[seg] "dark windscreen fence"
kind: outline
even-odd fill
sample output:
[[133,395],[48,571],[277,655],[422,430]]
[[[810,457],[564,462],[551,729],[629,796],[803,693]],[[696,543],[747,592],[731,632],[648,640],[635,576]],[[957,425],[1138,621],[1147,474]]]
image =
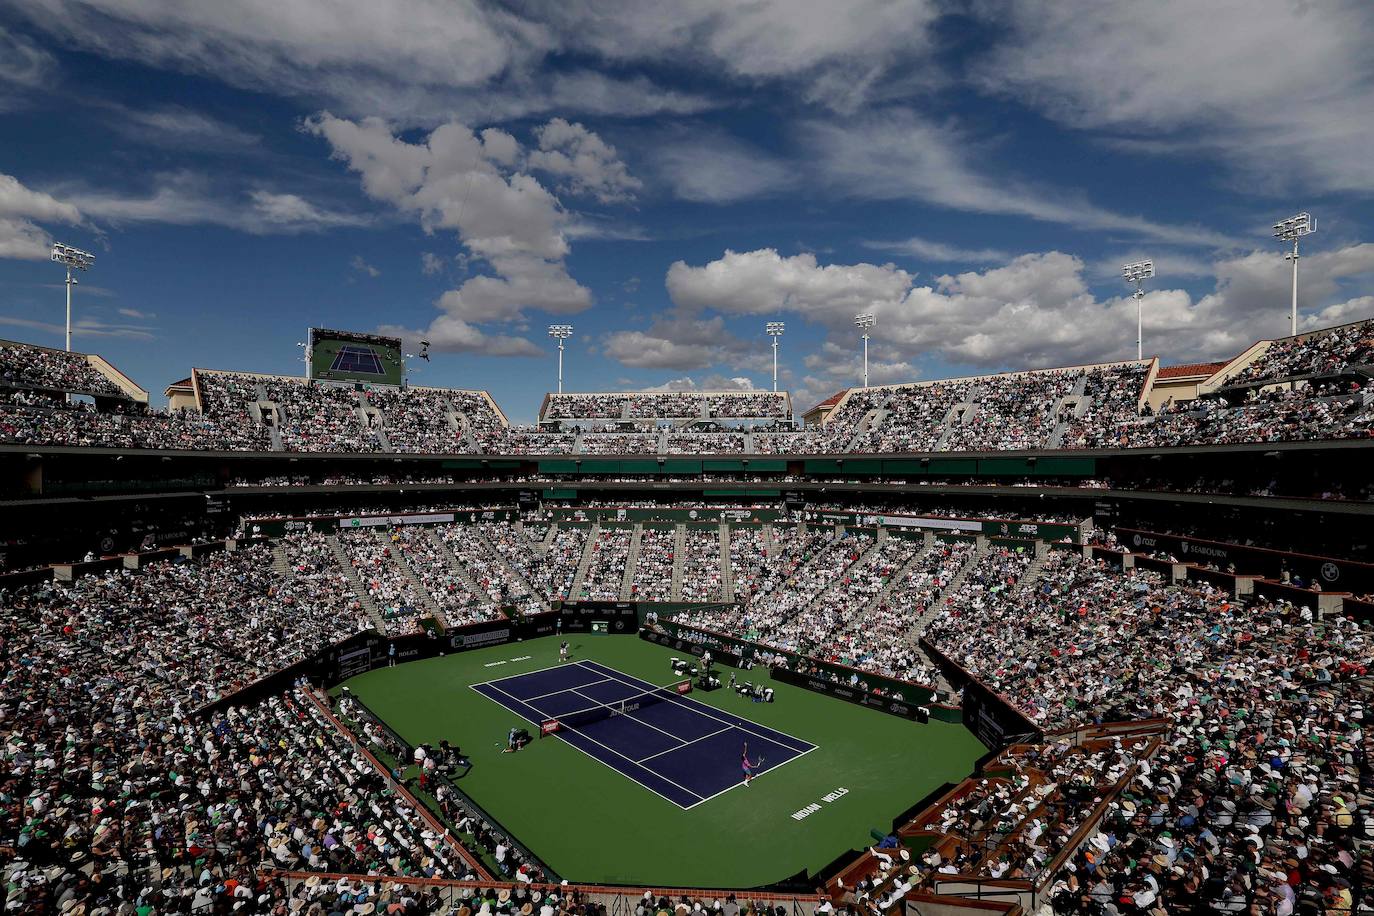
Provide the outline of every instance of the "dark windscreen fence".
[[624,715],[681,695],[690,691],[690,681],[681,681],[673,684],[652,689],[631,697],[608,704],[599,704],[556,716],[549,720],[557,723],[559,727],[575,728],[619,715]]

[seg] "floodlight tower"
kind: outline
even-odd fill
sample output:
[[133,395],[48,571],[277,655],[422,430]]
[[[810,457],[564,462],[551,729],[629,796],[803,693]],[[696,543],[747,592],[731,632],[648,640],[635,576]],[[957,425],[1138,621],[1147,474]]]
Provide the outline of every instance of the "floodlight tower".
[[71,352],[72,330],[71,314],[72,310],[72,287],[78,283],[73,273],[74,269],[84,271],[92,267],[95,259],[94,255],[61,243],[54,243],[51,253],[51,260],[66,266],[66,312],[65,341],[66,351]]
[[557,390],[559,394],[563,394],[563,363],[564,341],[572,336],[573,330],[572,325],[549,325],[548,330],[548,335],[558,340],[558,385]]
[[862,331],[864,368],[863,372],[864,388],[869,387],[868,346],[869,336],[869,329],[875,325],[875,316],[870,313],[866,313],[855,316],[854,323]]
[[768,322],[766,325],[766,334],[772,338],[773,363],[773,391],[777,393],[778,387],[778,338],[784,333],[785,327],[784,322],[778,321],[776,322]]
[[1285,255],[1285,260],[1292,260],[1292,292],[1290,322],[1290,335],[1295,336],[1297,332],[1299,238],[1315,232],[1315,221],[1309,212],[1302,212],[1273,225],[1274,236],[1280,240],[1292,242],[1292,252]]
[[1143,359],[1142,329],[1143,325],[1142,318],[1143,280],[1154,277],[1154,269],[1152,261],[1148,259],[1123,266],[1123,276],[1126,281],[1135,283],[1136,288],[1133,296],[1137,304],[1137,360]]

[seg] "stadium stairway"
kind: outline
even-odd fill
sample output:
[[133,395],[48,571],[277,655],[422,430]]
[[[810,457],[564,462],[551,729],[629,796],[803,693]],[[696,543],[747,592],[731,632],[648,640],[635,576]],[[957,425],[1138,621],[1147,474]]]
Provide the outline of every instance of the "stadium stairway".
[[595,547],[600,531],[600,523],[594,523],[589,531],[578,566],[568,590],[568,596],[570,600],[577,600],[585,581],[589,569],[595,557]]
[[[543,611],[550,610],[548,596],[535,589],[528,579],[511,566],[484,533],[474,528],[473,532],[494,564],[500,567],[505,573],[508,580],[521,583],[538,602]],[[523,523],[516,521],[517,533],[523,536]]]
[[328,540],[338,566],[344,575],[353,583],[355,595],[373,623],[378,632],[385,634],[387,630],[385,620],[378,605],[369,593],[350,560],[343,546],[336,535],[329,535]]
[[938,599],[945,595],[955,593],[982,556],[987,552],[988,546],[985,540],[980,539],[978,545],[957,573],[931,603],[923,615],[914,622],[907,638],[909,642],[923,658],[926,665],[937,672],[937,688],[951,695],[955,692],[953,687],[944,676],[940,668],[926,652],[920,641],[927,627],[940,613],[943,606]]
[[[429,591],[406,560],[399,558],[393,550],[386,559],[387,565],[396,573],[408,580],[419,599],[421,605],[436,622],[445,630],[451,626],[446,616],[434,600]],[[385,542],[387,538],[386,531],[379,529],[374,533],[378,540]],[[478,589],[474,595],[480,600],[486,598],[485,592]]]
[[912,555],[894,571],[877,595],[865,606],[864,613],[874,611],[888,600],[898,584],[905,581],[914,566],[920,562],[925,551],[926,547],[922,545],[918,546],[913,542],[913,546],[916,548]]
[[719,544],[722,591],[722,601],[733,602],[735,595],[735,584],[733,580],[733,574],[730,562],[730,529],[727,523],[722,523],[719,527]]
[[[429,537],[441,554],[447,559],[452,570],[469,590],[481,601],[489,600],[487,594],[462,561],[453,551],[445,540],[437,534],[436,529],[430,528],[425,531],[425,535]],[[484,551],[492,552],[484,537],[481,541]]]
[[941,425],[942,432],[937,440],[933,450],[940,451],[944,449],[956,426],[969,424],[976,414],[976,405],[980,390],[976,384],[969,388],[965,401],[952,406],[946,415]]
[[284,579],[290,577],[292,573],[292,567],[283,547],[281,545],[279,541],[273,541],[271,545],[271,549],[273,560],[271,567],[272,571],[278,576]]
[[619,600],[628,601],[633,598],[638,558],[640,553],[643,530],[643,523],[636,523],[632,529],[631,540],[627,554],[619,594]]
[[[812,608],[819,605],[828,597],[840,594],[845,587],[847,577],[866,568],[877,557],[878,550],[886,536],[885,529],[879,528],[879,534],[857,559],[841,569],[832,582],[811,598],[797,614],[802,615],[809,613]],[[817,555],[814,562],[834,559],[834,553],[844,553],[851,542],[848,538],[839,538]]]
[[670,594],[670,600],[676,601],[681,600],[681,591],[684,569],[686,546],[686,523],[677,523],[674,529],[674,561]]
[[544,538],[540,543],[539,556],[543,557],[547,555],[549,549],[558,535],[558,524],[555,522],[550,524]]

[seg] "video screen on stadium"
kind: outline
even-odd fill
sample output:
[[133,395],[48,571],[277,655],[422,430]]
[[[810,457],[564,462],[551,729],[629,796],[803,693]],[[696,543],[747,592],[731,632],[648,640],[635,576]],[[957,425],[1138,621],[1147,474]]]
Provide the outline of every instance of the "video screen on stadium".
[[398,338],[317,328],[311,328],[310,333],[310,375],[312,379],[335,381],[356,381],[386,385],[401,385],[403,371],[402,341]]

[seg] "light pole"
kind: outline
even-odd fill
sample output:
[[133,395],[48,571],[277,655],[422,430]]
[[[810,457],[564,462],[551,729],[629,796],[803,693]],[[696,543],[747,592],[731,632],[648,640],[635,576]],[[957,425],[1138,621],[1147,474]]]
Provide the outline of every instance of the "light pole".
[[67,352],[71,352],[72,332],[72,287],[78,283],[73,274],[73,269],[85,271],[92,267],[95,259],[94,255],[60,243],[54,243],[51,253],[51,260],[66,266],[66,305],[65,344]]
[[1308,212],[1302,212],[1274,225],[1274,236],[1281,240],[1292,242],[1292,252],[1285,255],[1285,259],[1292,259],[1292,292],[1290,322],[1290,336],[1297,335],[1299,238],[1315,232],[1315,221]]
[[855,316],[854,323],[862,331],[864,368],[863,372],[864,388],[869,387],[868,351],[869,329],[875,325],[875,316],[870,313],[866,313]]
[[558,383],[557,390],[558,394],[563,394],[563,361],[564,341],[572,335],[573,329],[572,325],[550,325],[548,329],[548,335],[558,340]]
[[1135,283],[1136,288],[1133,296],[1137,304],[1137,360],[1143,359],[1143,351],[1142,334],[1143,322],[1142,318],[1143,280],[1154,277],[1154,269],[1152,261],[1148,259],[1123,266],[1123,276],[1126,281]]
[[784,322],[779,321],[766,323],[766,334],[772,338],[773,363],[773,391],[777,393],[778,387],[778,338],[784,333],[785,327]]

